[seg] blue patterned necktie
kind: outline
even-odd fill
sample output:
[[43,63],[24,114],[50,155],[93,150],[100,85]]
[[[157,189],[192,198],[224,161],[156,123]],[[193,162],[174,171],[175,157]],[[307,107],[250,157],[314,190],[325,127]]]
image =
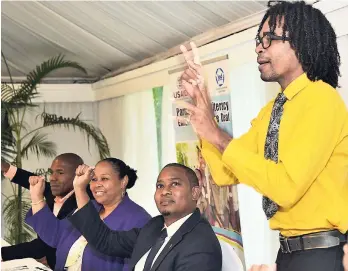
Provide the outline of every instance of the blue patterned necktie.
[[[283,112],[283,107],[287,99],[285,95],[281,91],[278,95],[275,100],[272,111],[265,143],[264,157],[268,160],[271,160],[278,164],[278,150],[279,132],[279,128],[281,119]],[[270,199],[264,195],[262,202],[262,206],[267,218],[268,219],[272,218],[278,210],[279,206],[274,202]]]

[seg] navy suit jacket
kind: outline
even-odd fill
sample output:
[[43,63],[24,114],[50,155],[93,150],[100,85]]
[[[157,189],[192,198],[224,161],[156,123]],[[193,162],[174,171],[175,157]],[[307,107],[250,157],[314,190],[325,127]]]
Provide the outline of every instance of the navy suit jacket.
[[[151,271],[186,271],[190,270],[199,271],[221,271],[222,265],[222,256],[221,247],[217,238],[211,226],[206,219],[202,217],[197,208],[194,213],[190,216],[171,238],[153,264]],[[127,231],[114,231],[109,228],[103,223],[98,214],[91,201],[78,211],[69,217],[70,222],[77,228],[86,239],[90,245],[100,252],[107,255],[126,258],[130,258],[129,269],[134,270],[135,266],[145,253],[147,253],[159,237],[164,225],[163,215],[152,218],[143,228],[137,228]]]

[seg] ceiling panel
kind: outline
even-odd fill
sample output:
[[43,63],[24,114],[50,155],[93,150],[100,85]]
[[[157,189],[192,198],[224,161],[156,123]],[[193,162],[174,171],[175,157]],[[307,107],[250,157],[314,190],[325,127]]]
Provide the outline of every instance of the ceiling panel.
[[[63,78],[82,77],[93,80],[101,77],[109,72],[164,52],[198,35],[210,30],[242,19],[265,10],[268,2],[256,1],[152,1],[123,1],[44,1],[40,2],[28,1],[3,1],[1,10],[2,50],[8,60],[13,76],[22,76],[47,59],[61,53],[65,55],[67,59],[80,62],[88,71],[87,76],[75,71],[63,70],[54,73],[50,77]],[[2,63],[2,76],[8,76],[7,70]]]

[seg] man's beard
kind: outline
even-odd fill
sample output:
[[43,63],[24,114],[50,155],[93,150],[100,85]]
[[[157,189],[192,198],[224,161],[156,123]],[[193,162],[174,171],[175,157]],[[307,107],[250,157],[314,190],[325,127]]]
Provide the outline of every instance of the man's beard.
[[261,79],[265,82],[278,82],[279,76],[278,74],[273,71],[272,72],[272,73],[267,75],[263,75],[262,72],[260,75]]
[[172,214],[168,211],[164,211],[160,214],[162,214],[162,216],[167,217],[165,216],[169,216]]

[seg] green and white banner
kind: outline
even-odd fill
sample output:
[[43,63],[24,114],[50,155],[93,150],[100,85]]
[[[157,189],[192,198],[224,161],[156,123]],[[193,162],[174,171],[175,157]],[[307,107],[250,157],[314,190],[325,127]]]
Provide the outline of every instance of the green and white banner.
[[[239,215],[238,200],[237,190],[236,186],[228,186],[220,187],[216,185],[210,173],[207,165],[201,154],[198,139],[190,124],[180,122],[174,119],[173,123],[175,132],[176,154],[178,162],[194,169],[199,179],[202,190],[202,195],[198,203],[198,207],[213,227],[221,243],[224,257],[224,264],[228,263],[227,270],[244,270],[244,256]],[[228,59],[224,57],[204,65],[204,69],[206,74],[206,80],[210,94],[212,105],[218,125],[232,136],[231,102],[230,95],[228,68]],[[183,69],[179,69],[170,72],[170,85],[173,97],[172,112],[173,116],[184,116],[188,113],[183,109],[176,106],[175,101],[178,100],[190,101],[191,99],[181,86],[179,78],[182,73]]]

